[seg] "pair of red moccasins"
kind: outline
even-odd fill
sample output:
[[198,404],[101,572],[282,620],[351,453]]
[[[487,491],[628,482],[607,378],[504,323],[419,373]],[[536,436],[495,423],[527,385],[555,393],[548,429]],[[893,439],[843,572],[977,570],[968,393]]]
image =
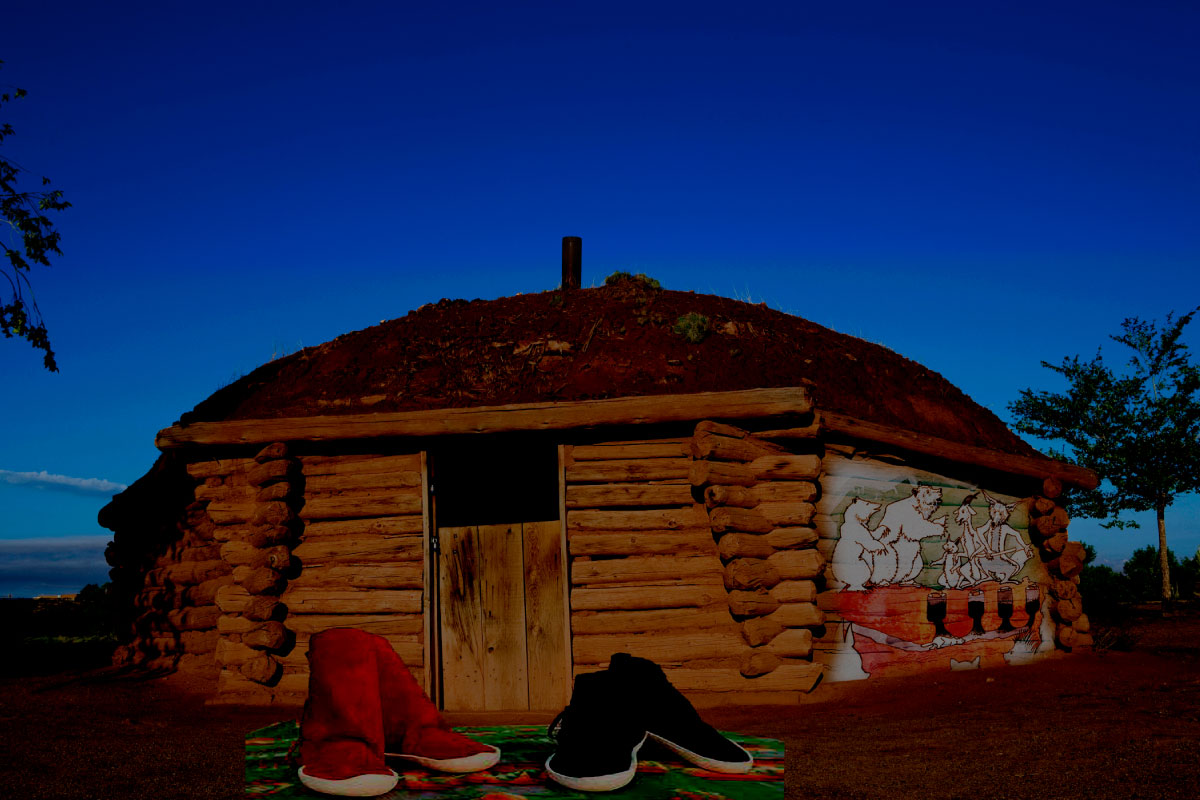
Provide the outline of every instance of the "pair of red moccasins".
[[391,791],[398,783],[398,774],[386,765],[385,756],[405,759],[434,770],[459,773],[488,769],[499,761],[500,749],[479,743],[452,731],[385,638],[358,629],[336,628],[313,635],[308,653],[310,665],[309,695],[301,718],[299,780],[313,791],[340,796],[377,796]]

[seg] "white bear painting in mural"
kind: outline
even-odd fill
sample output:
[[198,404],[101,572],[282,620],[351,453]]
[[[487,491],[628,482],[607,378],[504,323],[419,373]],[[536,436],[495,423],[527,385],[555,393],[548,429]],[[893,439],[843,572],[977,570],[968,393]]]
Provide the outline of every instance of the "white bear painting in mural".
[[[886,558],[876,557],[876,567],[872,575],[872,582],[879,585],[896,584],[914,585],[924,565],[921,556],[921,540],[936,537],[947,539],[946,518],[930,519],[941,503],[942,489],[930,486],[918,486],[913,489],[911,498],[893,502],[886,506],[879,528],[888,530],[879,536],[879,540],[890,552]],[[890,571],[881,562],[890,562],[893,554],[895,559],[895,569]]]
[[836,579],[845,585],[842,591],[863,591],[867,585],[914,584],[923,567],[920,550],[920,539],[946,536],[946,519],[929,520],[941,502],[941,488],[920,486],[913,489],[911,497],[893,502],[884,507],[882,520],[873,530],[869,526],[869,519],[883,504],[855,497],[845,510],[831,564]]
[[868,527],[870,517],[881,508],[881,503],[872,502],[855,497],[843,513],[843,522],[839,530],[839,539],[832,556],[832,568],[837,579],[845,584],[844,591],[864,591],[866,583],[870,581],[875,567],[875,558],[887,552],[878,540],[879,530],[871,531]]

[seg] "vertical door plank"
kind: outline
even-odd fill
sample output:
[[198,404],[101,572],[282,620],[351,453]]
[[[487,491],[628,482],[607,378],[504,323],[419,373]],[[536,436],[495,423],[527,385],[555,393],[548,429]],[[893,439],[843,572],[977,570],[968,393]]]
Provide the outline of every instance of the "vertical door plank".
[[525,576],[525,614],[527,633],[527,654],[529,678],[528,708],[538,710],[560,711],[569,701],[571,686],[570,658],[564,655],[569,647],[567,615],[564,605],[565,581],[563,566],[562,527],[559,519],[547,522],[530,522],[523,525]]
[[514,710],[528,708],[524,575],[521,524],[479,526],[479,549],[481,565],[481,584],[484,674],[483,710]]
[[480,700],[484,693],[484,665],[487,660],[483,640],[480,588],[480,554],[478,550],[477,529],[472,527],[438,529],[442,552],[440,560],[440,579],[443,703],[446,710],[474,710],[480,708]]

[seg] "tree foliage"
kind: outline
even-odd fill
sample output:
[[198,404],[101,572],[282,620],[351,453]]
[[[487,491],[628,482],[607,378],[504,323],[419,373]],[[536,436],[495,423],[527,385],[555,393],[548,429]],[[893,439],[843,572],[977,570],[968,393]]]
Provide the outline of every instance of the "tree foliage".
[[[6,338],[24,338],[35,348],[44,351],[43,361],[46,368],[54,373],[58,370],[46,327],[37,304],[28,275],[34,265],[50,267],[50,255],[62,255],[59,245],[60,237],[46,211],[63,211],[71,206],[61,191],[49,188],[51,180],[42,176],[40,190],[22,191],[17,188],[18,178],[27,171],[10,159],[0,156],[0,216],[10,229],[8,236],[0,237],[0,245],[6,258],[0,262],[0,273],[7,281],[9,288],[7,301],[0,294],[0,329]],[[26,90],[15,88],[0,94],[0,107],[26,96]],[[0,144],[15,132],[10,123],[4,122],[0,127]]]
[[1065,443],[1065,450],[1051,452],[1055,457],[1068,458],[1097,472],[1103,483],[1093,491],[1072,491],[1065,497],[1068,510],[1074,515],[1104,519],[1104,527],[1137,527],[1137,522],[1122,517],[1125,511],[1156,511],[1159,523],[1163,600],[1170,600],[1169,566],[1166,562],[1165,510],[1180,495],[1200,489],[1200,368],[1193,364],[1181,334],[1200,308],[1177,318],[1168,313],[1164,325],[1132,318],[1123,321],[1121,334],[1110,338],[1133,352],[1124,370],[1115,370],[1104,362],[1101,350],[1088,362],[1076,356],[1064,359],[1060,365],[1041,364],[1064,378],[1069,386],[1065,393],[1023,390],[1020,399],[1010,405],[1019,431],[1042,439]]

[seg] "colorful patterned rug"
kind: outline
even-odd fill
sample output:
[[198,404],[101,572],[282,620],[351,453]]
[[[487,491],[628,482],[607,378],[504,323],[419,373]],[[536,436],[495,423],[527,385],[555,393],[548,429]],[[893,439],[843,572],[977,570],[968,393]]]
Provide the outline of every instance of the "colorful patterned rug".
[[[527,798],[563,798],[595,800],[598,795],[573,791],[547,780],[542,766],[554,747],[543,726],[459,727],[459,731],[479,741],[501,748],[502,760],[489,771],[464,775],[450,775],[418,769],[399,759],[389,764],[401,774],[397,788],[383,797],[387,800],[523,800]],[[784,747],[782,741],[726,734],[753,755],[756,766],[746,775],[724,775],[693,767],[650,741],[640,752],[638,774],[627,788],[602,795],[607,798],[654,798],[658,800],[781,800],[784,796]],[[270,798],[274,800],[330,797],[309,791],[298,782],[295,766],[289,762],[288,753],[299,733],[296,721],[281,722],[248,734],[246,741],[246,798]]]

